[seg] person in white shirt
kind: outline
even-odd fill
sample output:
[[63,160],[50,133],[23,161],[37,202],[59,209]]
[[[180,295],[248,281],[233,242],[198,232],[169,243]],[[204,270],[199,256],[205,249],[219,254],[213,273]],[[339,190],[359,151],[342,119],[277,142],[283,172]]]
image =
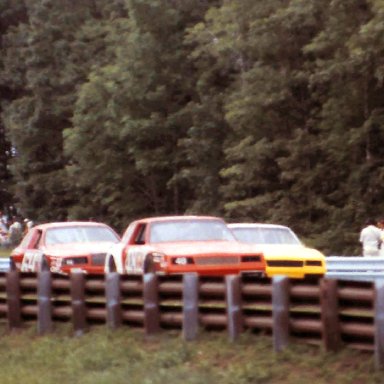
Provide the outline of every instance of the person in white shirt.
[[4,223],[0,217],[0,246],[7,246],[8,244],[8,229],[5,223],[5,221]]
[[380,219],[377,224],[377,225],[381,232],[381,244],[380,248],[379,255],[384,257],[384,219]]
[[24,221],[24,226],[23,235],[26,235],[29,231],[34,225],[33,221],[27,218],[25,218]]
[[380,256],[380,248],[382,240],[382,233],[380,229],[376,225],[376,220],[371,219],[366,222],[366,226],[361,230],[359,239],[362,245],[363,252],[363,256]]
[[15,216],[13,219],[13,221],[9,228],[9,239],[12,246],[16,246],[21,241],[22,235],[22,226],[21,224]]

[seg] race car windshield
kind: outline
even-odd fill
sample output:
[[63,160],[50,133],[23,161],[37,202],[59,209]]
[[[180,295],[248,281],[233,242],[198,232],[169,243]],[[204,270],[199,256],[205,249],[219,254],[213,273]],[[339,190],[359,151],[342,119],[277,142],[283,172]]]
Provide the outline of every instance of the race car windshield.
[[77,227],[72,227],[54,228],[48,229],[46,233],[45,243],[48,245],[59,244],[75,243],[92,242],[110,242],[117,243],[119,240],[116,234],[108,228],[104,227],[90,226],[75,226]]
[[256,227],[251,228],[232,228],[232,230],[238,240],[245,243],[264,244],[275,244],[296,245],[300,245],[301,243],[294,233],[288,229],[284,228],[274,228]]
[[155,222],[151,224],[150,237],[150,242],[153,243],[168,242],[191,241],[236,241],[236,240],[232,233],[222,221],[206,220],[187,220],[185,221]]

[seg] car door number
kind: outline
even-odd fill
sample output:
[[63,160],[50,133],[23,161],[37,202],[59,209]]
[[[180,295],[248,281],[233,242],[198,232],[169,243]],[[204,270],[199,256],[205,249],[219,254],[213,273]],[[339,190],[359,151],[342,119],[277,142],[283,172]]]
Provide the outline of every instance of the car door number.
[[42,252],[38,250],[31,250],[29,251],[27,250],[24,255],[21,266],[21,271],[26,272],[37,272],[39,269],[42,263],[43,256],[43,252]]
[[143,266],[145,254],[146,253],[141,250],[131,249],[132,250],[128,250],[127,256],[125,264],[126,271],[132,273],[143,273]]

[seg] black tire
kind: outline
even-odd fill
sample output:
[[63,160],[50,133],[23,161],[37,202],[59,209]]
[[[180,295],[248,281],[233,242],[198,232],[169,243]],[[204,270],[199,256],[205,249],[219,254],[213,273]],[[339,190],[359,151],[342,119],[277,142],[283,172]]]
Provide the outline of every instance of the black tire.
[[151,256],[147,256],[144,263],[144,274],[149,273],[155,273],[156,271],[155,264],[152,257]]
[[108,269],[110,273],[115,272],[117,272],[117,268],[113,257],[110,257],[108,264]]

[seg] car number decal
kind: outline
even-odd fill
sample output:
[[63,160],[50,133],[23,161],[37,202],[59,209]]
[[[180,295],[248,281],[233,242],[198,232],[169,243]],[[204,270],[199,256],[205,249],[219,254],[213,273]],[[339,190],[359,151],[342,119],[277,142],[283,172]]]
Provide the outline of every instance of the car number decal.
[[129,249],[127,255],[125,263],[125,268],[127,272],[134,273],[142,273],[143,271],[143,266],[145,254],[146,253],[142,251],[144,250],[133,249]]
[[42,251],[36,250],[27,250],[24,255],[21,265],[21,271],[26,272],[37,272],[42,263],[43,253]]

